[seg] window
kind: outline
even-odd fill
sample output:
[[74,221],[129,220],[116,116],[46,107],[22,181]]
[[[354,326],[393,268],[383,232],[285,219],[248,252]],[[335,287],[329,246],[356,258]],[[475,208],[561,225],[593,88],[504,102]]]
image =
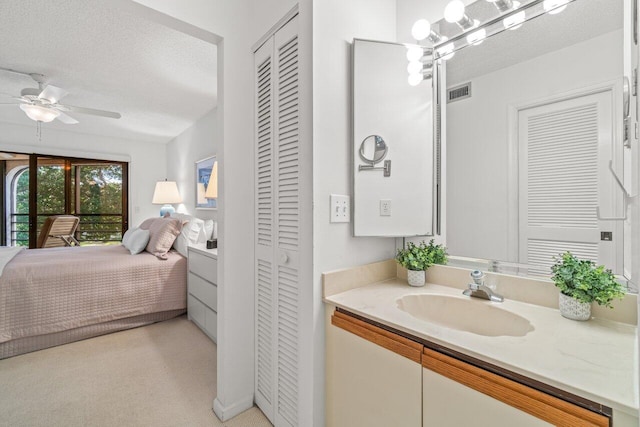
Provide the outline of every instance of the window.
[[[128,163],[34,155],[13,155],[6,152],[4,157],[13,156],[10,160],[1,160],[5,173],[4,188],[5,200],[4,231],[6,244],[13,246],[27,246],[34,247],[38,232],[48,216],[64,214],[79,216],[80,222],[76,236],[82,245],[97,244],[113,244],[120,241],[127,226],[128,216],[127,189]],[[30,173],[32,167],[37,170],[35,180]]]

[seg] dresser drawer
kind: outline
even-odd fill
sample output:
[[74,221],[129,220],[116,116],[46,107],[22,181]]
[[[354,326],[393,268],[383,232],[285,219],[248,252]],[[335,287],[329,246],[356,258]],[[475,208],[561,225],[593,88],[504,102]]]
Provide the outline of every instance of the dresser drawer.
[[188,315],[189,319],[193,321],[200,326],[203,327],[205,326],[205,314],[206,306],[199,301],[191,295],[188,295],[187,303]]
[[194,251],[189,251],[188,264],[189,262],[189,271],[194,273],[212,283],[217,283],[217,260],[215,259]]
[[217,311],[217,286],[192,273],[189,273],[189,293],[197,298],[202,302],[215,311]]

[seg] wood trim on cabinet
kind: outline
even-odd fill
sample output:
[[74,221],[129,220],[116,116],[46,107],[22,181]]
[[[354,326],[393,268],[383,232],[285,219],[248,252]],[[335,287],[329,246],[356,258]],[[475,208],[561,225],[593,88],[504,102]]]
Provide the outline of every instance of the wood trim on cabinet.
[[423,346],[421,344],[402,337],[353,317],[342,312],[335,311],[331,318],[332,326],[333,325],[391,351],[409,359],[419,364],[421,363]]
[[516,408],[557,426],[573,426],[584,425],[602,427],[609,427],[611,419],[603,415],[596,413],[506,378],[430,349],[424,348],[422,366],[428,369]]

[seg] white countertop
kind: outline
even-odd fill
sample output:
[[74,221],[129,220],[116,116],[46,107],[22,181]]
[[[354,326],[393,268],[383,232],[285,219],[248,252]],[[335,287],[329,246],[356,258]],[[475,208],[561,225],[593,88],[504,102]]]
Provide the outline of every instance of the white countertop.
[[637,417],[638,411],[638,356],[635,326],[601,319],[592,319],[584,323],[562,318],[558,310],[516,301],[505,300],[502,304],[473,298],[479,304],[494,304],[528,319],[535,329],[522,337],[505,336],[489,337],[452,329],[416,318],[398,308],[397,299],[410,294],[437,294],[463,297],[460,289],[432,284],[417,288],[410,287],[403,279],[391,279],[339,293],[325,298],[325,302],[415,336],[441,345],[567,391]]

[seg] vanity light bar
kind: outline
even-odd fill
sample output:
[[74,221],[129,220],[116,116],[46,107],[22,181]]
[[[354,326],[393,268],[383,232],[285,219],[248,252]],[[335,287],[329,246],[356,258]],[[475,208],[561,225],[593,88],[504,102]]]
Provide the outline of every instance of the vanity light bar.
[[[484,39],[509,29],[513,29],[517,28],[525,22],[542,15],[546,13],[557,13],[564,9],[568,4],[577,0],[534,0],[521,7],[514,7],[509,11],[499,16],[464,31],[448,40],[439,42],[433,46],[435,60],[440,59],[450,59],[455,52],[469,45],[479,44]],[[504,3],[504,0],[498,0],[493,3]],[[483,35],[481,39],[477,39],[479,35]]]

